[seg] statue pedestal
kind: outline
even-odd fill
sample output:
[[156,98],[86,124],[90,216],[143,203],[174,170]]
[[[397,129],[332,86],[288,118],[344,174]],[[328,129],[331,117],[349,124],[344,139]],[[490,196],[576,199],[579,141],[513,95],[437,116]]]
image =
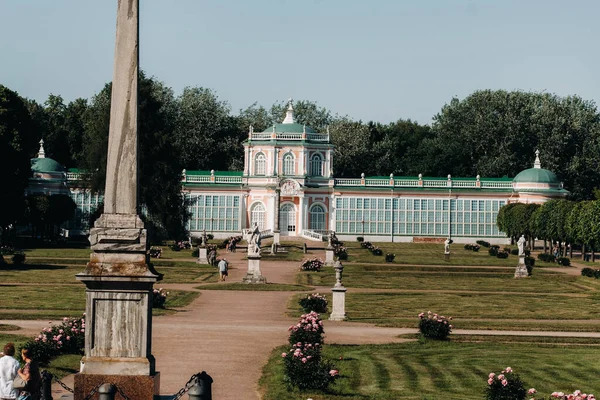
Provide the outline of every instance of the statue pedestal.
[[[160,395],[160,373],[150,376],[105,375],[94,375],[77,373],[74,377],[74,400],[84,400],[92,389],[103,383],[112,383],[119,387],[130,399],[151,400]],[[121,398],[119,395],[117,398]]]
[[340,285],[341,286],[332,288],[332,311],[330,315],[329,320],[336,321],[342,321],[347,319],[345,311],[345,294],[347,290],[345,287]]
[[449,261],[450,259],[450,253],[449,251],[444,253],[444,257],[445,261]]
[[334,251],[333,247],[327,247],[325,250],[325,263],[323,263],[327,266],[332,266],[334,263]]
[[207,249],[204,247],[199,247],[199,253],[197,261],[197,263],[202,264],[209,264],[209,262],[207,256]]
[[274,230],[273,233],[273,243],[280,245],[280,231],[278,230]]
[[529,275],[526,267],[525,260],[525,255],[519,255],[519,260],[518,264],[516,268],[514,277],[517,278],[521,278],[530,276]]
[[267,282],[265,277],[261,275],[260,266],[260,262],[261,256],[252,256],[248,255],[248,270],[246,275],[241,282],[246,283],[265,283]]

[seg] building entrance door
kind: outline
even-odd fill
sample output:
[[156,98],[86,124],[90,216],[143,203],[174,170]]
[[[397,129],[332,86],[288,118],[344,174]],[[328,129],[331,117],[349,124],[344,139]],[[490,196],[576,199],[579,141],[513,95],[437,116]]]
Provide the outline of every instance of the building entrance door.
[[285,204],[281,206],[280,211],[279,220],[280,222],[279,226],[280,234],[284,236],[296,236],[296,213],[294,205],[290,204]]

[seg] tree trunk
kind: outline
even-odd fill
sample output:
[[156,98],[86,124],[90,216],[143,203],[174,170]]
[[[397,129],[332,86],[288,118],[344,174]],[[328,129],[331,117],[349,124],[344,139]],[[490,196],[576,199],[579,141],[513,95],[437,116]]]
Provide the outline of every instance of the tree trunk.
[[593,246],[591,249],[591,261],[594,262],[595,262],[595,250]]
[[581,255],[581,260],[583,261],[585,258],[585,244],[582,244]]
[[547,241],[545,238],[543,241],[544,245],[543,243],[544,249],[544,253],[547,253]]

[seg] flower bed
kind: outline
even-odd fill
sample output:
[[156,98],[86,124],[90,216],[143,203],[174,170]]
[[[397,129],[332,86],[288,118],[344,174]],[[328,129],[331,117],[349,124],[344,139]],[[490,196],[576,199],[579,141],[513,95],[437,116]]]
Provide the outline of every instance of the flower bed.
[[169,292],[168,292],[161,288],[157,289],[153,289],[152,299],[152,308],[165,308],[165,305]]
[[83,354],[85,337],[85,315],[80,318],[71,318],[65,317],[60,325],[52,325],[43,329],[35,338],[25,343],[19,350],[19,355],[21,349],[28,348],[32,353],[32,358],[39,362],[40,364],[45,365],[50,361],[50,359],[62,354]]
[[301,263],[300,268],[303,271],[310,271],[319,272],[323,266],[324,262],[318,258],[315,258],[311,259],[305,260]]
[[470,250],[476,252],[478,252],[479,251],[481,246],[476,244],[475,245],[471,244],[465,244],[464,247],[465,250]]
[[346,260],[348,259],[348,255],[347,250],[346,248],[340,245],[335,245],[334,248],[334,256],[337,257],[338,260]]
[[425,337],[430,339],[443,340],[447,338],[451,332],[453,325],[449,324],[453,317],[447,317],[439,315],[430,311],[426,313],[420,313],[418,316],[420,320],[419,323],[419,332]]
[[149,249],[148,253],[151,258],[161,258],[162,254],[162,249],[161,247],[153,246]]
[[361,247],[368,249],[372,254],[376,256],[380,256],[383,255],[383,251],[378,247],[374,246],[371,242],[361,242]]
[[385,261],[388,262],[393,262],[395,258],[395,254],[389,253],[387,253],[385,257]]
[[527,391],[524,387],[524,385],[519,376],[509,367],[508,367],[499,374],[490,373],[488,377],[488,386],[486,390],[486,400],[521,400],[525,399],[527,395]]
[[317,293],[313,294],[310,294],[306,297],[299,300],[300,305],[306,313],[313,311],[319,313],[323,313],[327,312],[327,308],[328,304],[326,297]]

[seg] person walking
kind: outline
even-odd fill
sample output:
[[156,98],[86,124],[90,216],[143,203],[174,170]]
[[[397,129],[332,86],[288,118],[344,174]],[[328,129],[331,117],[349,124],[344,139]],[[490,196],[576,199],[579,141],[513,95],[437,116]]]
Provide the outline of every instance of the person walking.
[[14,358],[15,348],[13,343],[7,343],[3,349],[3,355],[0,359],[0,400],[15,400],[20,392],[13,388],[13,381],[18,374],[19,366],[19,362]]
[[220,278],[218,279],[221,281],[225,281],[227,276],[228,276],[228,263],[225,257],[223,260],[222,258],[218,264]]
[[40,391],[41,381],[40,371],[36,362],[31,357],[31,352],[27,347],[21,350],[21,358],[25,361],[25,365],[17,371],[18,375],[27,383],[24,390],[21,391],[17,400],[39,400],[41,395]]

